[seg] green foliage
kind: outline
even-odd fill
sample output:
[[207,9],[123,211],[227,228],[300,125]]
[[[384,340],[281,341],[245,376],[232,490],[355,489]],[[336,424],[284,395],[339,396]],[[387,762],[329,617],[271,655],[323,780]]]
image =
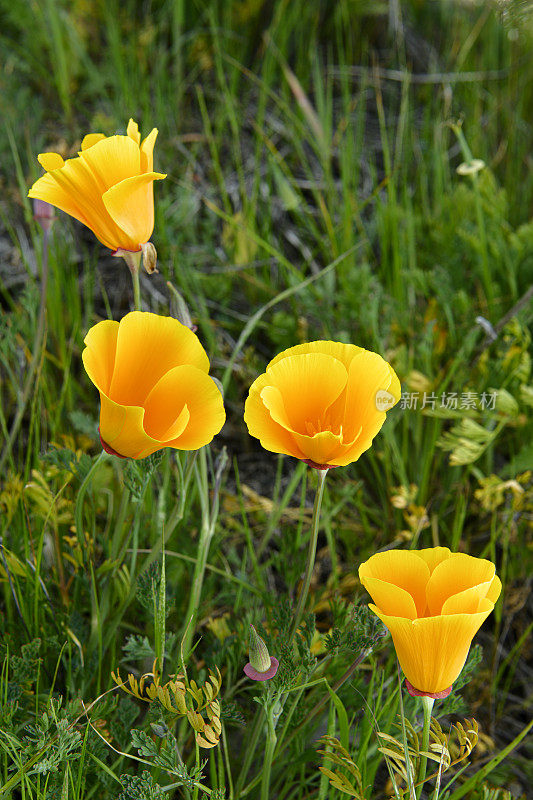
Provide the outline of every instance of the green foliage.
[[144,459],[137,460],[131,459],[127,459],[123,474],[124,484],[129,490],[133,500],[138,502],[142,499],[154,473],[160,465],[164,455],[164,451],[158,451]]
[[382,622],[370,611],[366,605],[351,605],[343,615],[342,627],[335,627],[326,635],[325,644],[327,652],[332,654],[345,653],[353,657],[360,654],[371,651],[381,637],[387,635],[387,631]]
[[166,796],[161,786],[155,783],[149,772],[145,770],[140,776],[122,775],[120,779],[124,790],[118,795],[117,800],[165,800]]
[[11,655],[9,662],[9,668],[10,678],[13,682],[23,686],[29,682],[33,683],[35,681],[41,660],[39,653],[41,646],[41,639],[37,638],[31,642],[21,647],[21,655]]
[[133,746],[141,756],[152,760],[154,764],[172,775],[174,779],[178,779],[177,784],[192,789],[202,778],[203,771],[207,762],[202,761],[191,772],[184,765],[178,752],[176,739],[169,729],[164,725],[152,723],[152,730],[156,732],[156,741],[143,731],[132,729],[131,736]]
[[26,726],[22,746],[22,752],[24,761],[35,761],[25,774],[44,774],[57,771],[66,761],[78,758],[82,740],[81,734],[72,728],[72,724],[66,711],[61,709],[61,700],[51,699],[42,713],[36,720],[35,724]]
[[91,457],[87,453],[79,452],[74,452],[68,448],[62,448],[51,446],[43,455],[43,461],[56,467],[60,470],[74,474],[81,482],[87,475],[90,469],[92,461]]

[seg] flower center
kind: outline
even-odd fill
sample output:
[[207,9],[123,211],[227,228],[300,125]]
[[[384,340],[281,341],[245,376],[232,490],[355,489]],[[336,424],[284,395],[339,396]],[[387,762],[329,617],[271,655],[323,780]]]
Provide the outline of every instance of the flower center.
[[317,420],[305,420],[305,430],[307,435],[312,437],[321,432],[328,431],[342,439],[342,424],[332,421],[331,414],[326,412],[324,415]]

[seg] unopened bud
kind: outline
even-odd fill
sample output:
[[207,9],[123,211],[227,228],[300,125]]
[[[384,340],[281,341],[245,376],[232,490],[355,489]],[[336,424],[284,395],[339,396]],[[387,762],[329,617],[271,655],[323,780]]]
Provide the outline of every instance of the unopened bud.
[[179,321],[193,332],[197,331],[197,326],[192,321],[187,304],[182,296],[169,280],[166,284],[172,293],[176,308],[175,316]]
[[34,218],[40,225],[43,231],[47,233],[50,231],[55,220],[55,214],[54,207],[48,203],[40,199],[34,198],[33,203]]
[[245,665],[244,670],[245,674],[253,680],[263,681],[272,678],[276,674],[279,664],[277,659],[270,656],[266,645],[262,638],[258,635],[253,625],[250,625],[249,648],[249,663]]
[[157,252],[155,247],[152,242],[148,242],[141,245],[142,255],[143,261],[143,265],[145,269],[148,274],[152,274],[157,271]]

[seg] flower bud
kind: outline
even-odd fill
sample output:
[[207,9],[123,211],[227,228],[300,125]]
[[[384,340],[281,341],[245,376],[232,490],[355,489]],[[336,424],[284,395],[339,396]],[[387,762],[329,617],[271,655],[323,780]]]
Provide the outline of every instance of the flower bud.
[[54,207],[45,201],[34,198],[33,203],[34,219],[39,223],[43,231],[47,233],[50,231],[55,220],[55,214]]
[[197,326],[192,321],[188,307],[183,297],[170,281],[168,281],[167,286],[170,290],[173,296],[173,305],[175,305],[175,313],[171,310],[171,314],[177,318],[181,323],[190,329],[193,333],[197,331]]
[[269,655],[267,647],[264,641],[257,633],[254,626],[250,624],[249,651],[249,663],[245,665],[244,672],[250,679],[262,681],[270,679],[276,674],[279,664],[277,659]]
[[157,265],[157,252],[155,247],[152,242],[148,242],[141,244],[143,265],[147,273],[151,275],[155,272],[158,272],[156,265]]

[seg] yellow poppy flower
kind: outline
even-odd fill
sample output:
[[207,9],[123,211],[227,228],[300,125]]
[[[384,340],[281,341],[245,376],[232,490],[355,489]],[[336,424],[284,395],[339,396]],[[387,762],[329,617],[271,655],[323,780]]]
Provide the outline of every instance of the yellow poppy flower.
[[69,214],[90,228],[99,240],[112,250],[138,251],[150,239],[154,224],[153,182],[167,176],[153,171],[153,151],[158,129],[153,129],[142,142],[137,124],[130,119],[126,135],[105,136],[99,133],[89,134],[84,137],[78,157],[65,160],[57,153],[42,153],[37,158],[47,173],[37,180],[28,193],[29,197],[45,201]]
[[244,419],[251,435],[259,439],[264,449],[293,456],[318,468],[326,469],[333,466],[344,466],[357,460],[369,447],[385,421],[386,413],[400,398],[400,385],[396,374],[387,362],[377,354],[354,345],[328,341],[316,341],[290,348],[282,352],[269,363],[264,374],[260,375],[251,386],[245,405]]
[[376,554],[359,567],[359,579],[374,601],[369,607],[383,622],[390,631],[401,667],[411,686],[420,693],[437,694],[449,689],[462,670],[474,635],[491,612],[500,594],[501,584],[492,562],[460,553],[452,553],[445,547],[408,551],[392,550]]
[[225,419],[222,396],[214,381],[208,376],[209,360],[196,335],[174,318],[136,311],[128,314],[119,322],[103,321],[91,328],[86,337],[82,358],[87,373],[100,392],[101,405],[100,420],[100,435],[104,449],[122,457],[143,458],[164,447],[171,447],[182,450],[195,450],[210,442],[221,429]]

